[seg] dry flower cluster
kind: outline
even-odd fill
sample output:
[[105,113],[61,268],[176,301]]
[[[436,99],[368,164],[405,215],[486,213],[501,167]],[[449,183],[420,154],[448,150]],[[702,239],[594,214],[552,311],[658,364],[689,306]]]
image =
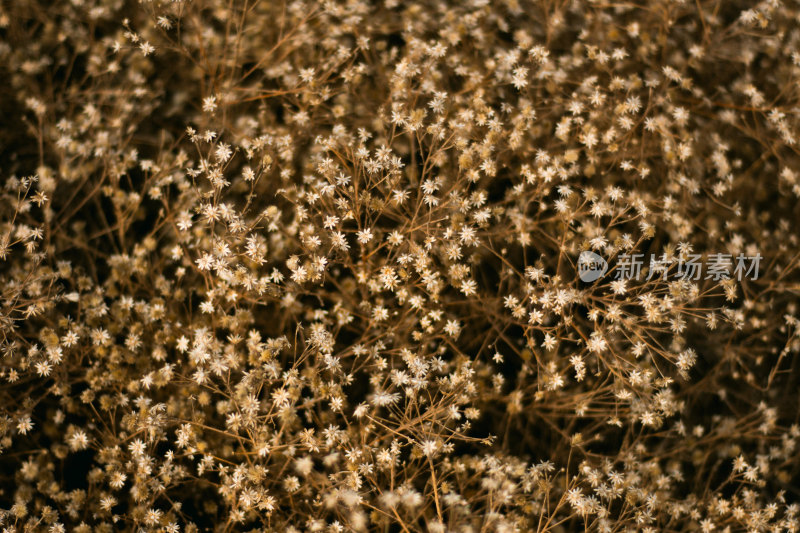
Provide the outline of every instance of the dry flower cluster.
[[[662,0],[496,0],[151,0],[7,0],[0,10],[0,532],[234,531],[331,532],[792,532],[800,530],[800,367],[800,231],[800,6],[796,1]],[[763,256],[759,278],[683,279],[676,275],[681,258],[719,254]],[[617,260],[626,253],[663,256],[663,274],[614,280]],[[609,260],[609,273],[588,284],[576,275],[577,257],[589,249]]]

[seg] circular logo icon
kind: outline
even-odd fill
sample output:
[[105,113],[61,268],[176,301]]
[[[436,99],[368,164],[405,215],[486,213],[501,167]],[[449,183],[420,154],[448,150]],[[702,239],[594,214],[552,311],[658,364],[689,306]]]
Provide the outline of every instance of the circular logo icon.
[[579,256],[577,265],[579,278],[586,283],[590,283],[595,281],[604,275],[607,271],[608,265],[605,259],[596,253],[591,251],[583,251]]

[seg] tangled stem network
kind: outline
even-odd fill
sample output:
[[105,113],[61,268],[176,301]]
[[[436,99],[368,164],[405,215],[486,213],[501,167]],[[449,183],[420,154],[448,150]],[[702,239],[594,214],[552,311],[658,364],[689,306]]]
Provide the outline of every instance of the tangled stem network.
[[800,6],[793,1],[653,0],[630,2],[523,0],[293,0],[9,0],[0,5],[0,523],[2,533],[239,531],[488,533],[527,532],[797,532],[800,496],[799,419],[800,169]]

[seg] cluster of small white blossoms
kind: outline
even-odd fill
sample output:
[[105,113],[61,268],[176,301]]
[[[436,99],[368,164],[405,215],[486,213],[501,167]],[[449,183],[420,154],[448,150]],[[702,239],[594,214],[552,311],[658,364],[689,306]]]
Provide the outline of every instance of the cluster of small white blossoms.
[[[446,533],[554,531],[798,531],[798,356],[800,341],[798,249],[800,10],[794,3],[660,0],[635,3],[352,0],[264,2],[87,0],[57,3],[11,0],[0,5],[0,381],[0,532],[388,531]],[[704,261],[714,254],[761,258],[757,279],[668,276],[691,256]],[[578,277],[578,257],[589,250],[615,264],[624,256],[660,257],[664,275],[615,276],[612,271],[589,283]]]

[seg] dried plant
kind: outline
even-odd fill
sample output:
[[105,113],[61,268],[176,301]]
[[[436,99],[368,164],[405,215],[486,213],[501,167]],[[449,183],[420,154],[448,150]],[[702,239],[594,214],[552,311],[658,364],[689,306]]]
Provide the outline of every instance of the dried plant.
[[[572,1],[154,0],[10,0],[0,5],[0,295],[0,530],[4,532],[220,531],[465,533],[469,532],[797,532],[800,494],[799,417],[800,171],[800,4],[787,1],[658,0],[633,2]],[[581,279],[579,258],[590,251],[609,265],[596,281]],[[687,276],[692,257],[707,270]]]

